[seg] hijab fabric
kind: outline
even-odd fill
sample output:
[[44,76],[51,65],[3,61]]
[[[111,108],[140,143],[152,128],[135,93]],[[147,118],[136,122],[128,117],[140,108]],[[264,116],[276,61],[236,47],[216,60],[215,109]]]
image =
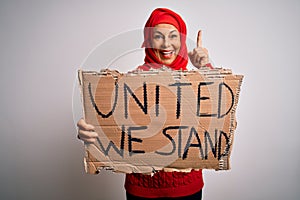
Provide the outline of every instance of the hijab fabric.
[[[156,8],[151,14],[145,25],[144,32],[144,41],[142,47],[145,47],[145,57],[143,65],[138,67],[139,69],[147,71],[151,68],[157,69],[162,67],[163,64],[169,67],[174,70],[185,70],[188,62],[188,54],[186,44],[186,36],[187,32],[185,23],[180,16],[176,13],[168,9],[164,8]],[[157,57],[151,44],[153,36],[153,28],[159,24],[170,24],[176,27],[180,34],[181,47],[179,52],[175,60],[171,64],[167,65],[162,63]]]

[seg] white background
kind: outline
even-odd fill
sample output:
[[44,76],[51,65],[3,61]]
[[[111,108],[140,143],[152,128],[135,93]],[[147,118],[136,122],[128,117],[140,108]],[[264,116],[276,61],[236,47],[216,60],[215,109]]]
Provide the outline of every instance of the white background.
[[[298,76],[300,65],[299,47],[300,41],[300,2],[296,0],[276,1],[234,1],[230,0],[224,1],[144,1],[140,0],[130,1],[0,1],[0,55],[1,61],[0,95],[0,125],[1,129],[0,150],[0,199],[52,200],[99,199],[110,200],[125,199],[124,176],[105,171],[96,176],[85,174],[83,166],[83,144],[76,139],[77,132],[73,119],[72,100],[76,71],[90,53],[97,45],[111,37],[126,31],[142,28],[151,12],[155,7],[167,7],[179,13],[187,23],[189,38],[196,40],[197,30],[203,29],[203,45],[208,48],[215,65],[232,69],[234,73],[245,75],[237,113],[238,119],[238,127],[236,131],[231,165],[232,169],[226,172],[204,171],[205,184],[203,200],[229,199],[236,200],[256,200],[275,199],[295,200],[299,198],[300,170],[299,102],[300,98]],[[108,56],[114,50],[107,50]],[[143,58],[138,58],[142,65]],[[120,46],[127,45],[125,41]]]

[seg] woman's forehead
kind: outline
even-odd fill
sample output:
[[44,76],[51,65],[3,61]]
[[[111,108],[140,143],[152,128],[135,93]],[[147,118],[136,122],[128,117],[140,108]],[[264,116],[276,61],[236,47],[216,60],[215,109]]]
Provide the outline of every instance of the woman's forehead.
[[158,24],[154,27],[154,31],[165,32],[171,32],[176,31],[178,32],[177,28],[174,26],[170,24]]

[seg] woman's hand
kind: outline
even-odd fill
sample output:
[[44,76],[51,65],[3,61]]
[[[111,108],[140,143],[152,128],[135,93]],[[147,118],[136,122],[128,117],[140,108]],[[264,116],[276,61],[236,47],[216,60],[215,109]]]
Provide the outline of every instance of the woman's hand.
[[95,127],[90,124],[87,124],[84,119],[80,119],[77,124],[78,130],[78,138],[86,143],[92,143],[96,142],[98,135],[95,131]]
[[190,60],[195,67],[198,68],[203,67],[209,63],[208,49],[202,47],[202,34],[201,30],[199,30],[197,38],[197,47],[193,49],[194,50],[188,53]]

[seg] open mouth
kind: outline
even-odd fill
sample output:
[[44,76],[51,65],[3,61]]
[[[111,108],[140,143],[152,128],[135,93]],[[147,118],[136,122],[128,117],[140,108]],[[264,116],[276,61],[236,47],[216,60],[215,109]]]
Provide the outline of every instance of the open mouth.
[[160,53],[163,58],[168,59],[172,58],[172,57],[175,53],[175,51],[171,50],[160,50]]

